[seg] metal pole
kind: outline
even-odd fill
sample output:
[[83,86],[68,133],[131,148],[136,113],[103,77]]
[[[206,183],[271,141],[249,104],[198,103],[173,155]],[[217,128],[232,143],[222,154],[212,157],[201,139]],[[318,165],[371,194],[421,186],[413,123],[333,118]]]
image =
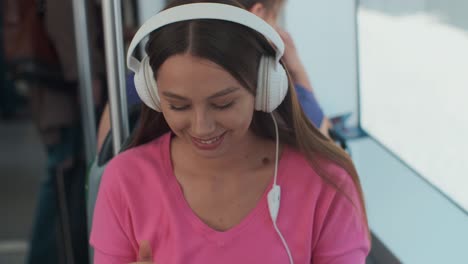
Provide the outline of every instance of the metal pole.
[[125,56],[124,45],[123,30],[122,7],[121,0],[114,0],[115,36],[116,49],[117,67],[117,72],[119,83],[120,105],[120,113],[122,117],[122,133],[124,141],[128,137],[129,133],[129,125],[127,115],[128,111],[126,91],[126,69]]
[[123,60],[123,53],[119,54],[117,49],[116,28],[116,20],[115,8],[121,8],[120,5],[118,7],[114,7],[115,1],[109,0],[103,0],[102,4],[104,31],[105,47],[106,63],[110,109],[110,114],[111,120],[114,151],[115,156],[119,151],[124,139],[128,136],[128,121],[126,117],[127,113],[126,107],[126,103],[122,105],[122,99],[120,98],[122,94],[120,91],[126,87],[120,85],[119,69],[117,57],[121,56]]
[[[0,104],[4,104],[5,96],[5,92],[7,88],[6,83],[6,61],[4,47],[3,48],[4,40],[3,23],[4,17],[4,13],[1,13],[0,16],[0,95],[2,99],[0,99]],[[0,7],[1,5],[4,9],[4,5],[3,0],[0,0]],[[0,108],[0,114],[2,114],[1,111],[3,110],[1,106]]]
[[77,50],[77,57],[79,80],[80,91],[81,109],[83,130],[85,143],[85,150],[87,165],[95,158],[96,142],[96,124],[95,120],[92,87],[91,67],[90,58],[90,52],[87,19],[87,11],[86,1],[80,0],[73,0],[73,11],[74,19],[75,35]]
[[55,172],[57,191],[59,209],[60,217],[60,223],[62,228],[64,243],[65,259],[67,264],[74,264],[74,257],[73,246],[69,215],[69,212],[67,204],[67,197],[65,189],[65,180],[64,182],[65,173],[64,172],[65,170],[63,165],[59,165]]

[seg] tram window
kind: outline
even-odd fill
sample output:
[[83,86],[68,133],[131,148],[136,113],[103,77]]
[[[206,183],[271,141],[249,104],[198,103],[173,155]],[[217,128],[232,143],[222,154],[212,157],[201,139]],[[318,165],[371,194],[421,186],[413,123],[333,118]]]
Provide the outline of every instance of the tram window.
[[468,211],[468,158],[466,152],[468,148],[468,19],[466,12],[468,8],[468,1],[450,0],[445,1],[433,0],[403,1],[385,0],[360,0],[357,12],[360,120],[361,125],[367,132],[425,179],[466,211]]

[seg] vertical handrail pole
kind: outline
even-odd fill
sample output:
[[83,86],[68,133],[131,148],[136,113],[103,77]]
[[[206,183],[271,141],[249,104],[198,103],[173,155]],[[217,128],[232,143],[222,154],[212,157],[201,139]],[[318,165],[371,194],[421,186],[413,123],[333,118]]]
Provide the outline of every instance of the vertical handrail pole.
[[126,85],[126,70],[124,45],[123,30],[122,7],[121,0],[114,0],[114,4],[115,32],[116,54],[117,62],[117,73],[119,82],[118,89],[120,96],[119,95],[120,103],[120,110],[122,118],[122,134],[124,139],[128,138],[129,132],[129,125],[127,116],[128,108],[127,104]]
[[89,36],[87,20],[87,10],[86,1],[80,0],[73,0],[73,10],[75,34],[77,53],[77,57],[81,107],[82,125],[84,140],[86,160],[88,165],[95,158],[96,144],[96,123],[95,119],[91,71],[92,73],[92,66],[90,62],[90,53]]
[[[104,32],[105,47],[106,63],[110,109],[110,114],[112,127],[112,131],[114,151],[115,156],[119,151],[124,139],[128,136],[128,121],[126,117],[126,109],[122,109],[122,105],[121,92],[119,92],[121,89],[119,73],[117,44],[116,33],[116,24],[115,6],[114,8],[115,1],[111,0],[103,0],[102,4]],[[119,4],[118,8],[121,8]]]

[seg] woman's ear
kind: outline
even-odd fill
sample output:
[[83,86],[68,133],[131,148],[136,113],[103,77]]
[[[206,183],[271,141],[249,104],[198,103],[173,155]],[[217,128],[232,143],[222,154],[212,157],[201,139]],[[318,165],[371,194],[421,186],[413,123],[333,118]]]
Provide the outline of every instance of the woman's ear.
[[256,3],[247,11],[249,11],[254,14],[263,19],[266,19],[268,14],[267,11],[267,10],[263,4],[261,3]]

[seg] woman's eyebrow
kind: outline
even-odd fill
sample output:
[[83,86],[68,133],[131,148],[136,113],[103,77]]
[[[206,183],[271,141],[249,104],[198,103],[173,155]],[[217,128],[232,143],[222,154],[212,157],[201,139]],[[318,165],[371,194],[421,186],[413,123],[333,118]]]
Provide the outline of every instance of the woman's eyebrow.
[[227,88],[212,95],[207,98],[209,99],[213,99],[219,97],[221,97],[234,92],[240,89],[239,87],[230,87],[228,88]]
[[180,95],[178,95],[174,93],[166,91],[161,93],[166,97],[175,99],[180,100],[186,101],[190,101],[189,99]]
[[[221,97],[234,92],[240,89],[241,88],[235,87],[229,87],[212,95],[207,98],[209,99],[213,99],[219,97]],[[162,95],[166,97],[184,101],[189,101],[191,100],[185,97],[168,91],[164,91],[163,93],[162,91]]]

